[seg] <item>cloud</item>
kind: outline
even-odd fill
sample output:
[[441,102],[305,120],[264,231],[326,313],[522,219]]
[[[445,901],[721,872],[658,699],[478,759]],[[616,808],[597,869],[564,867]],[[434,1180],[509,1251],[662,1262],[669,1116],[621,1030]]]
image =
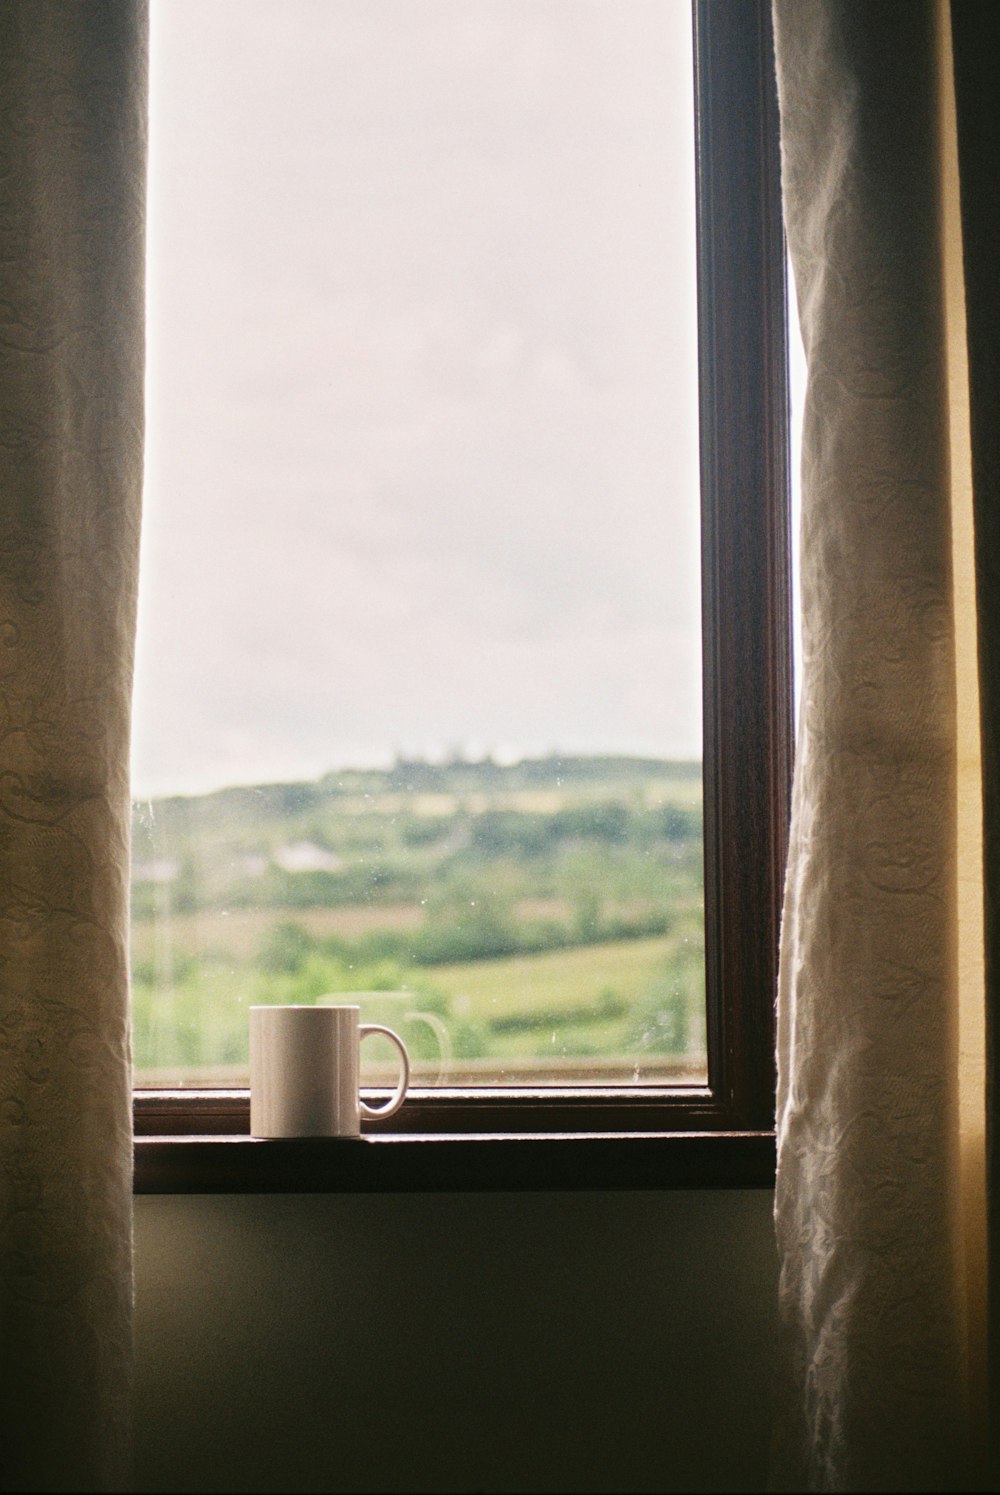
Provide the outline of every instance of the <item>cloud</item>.
[[530,4],[429,0],[418,7],[386,0],[208,0],[158,8],[153,31],[149,428],[136,722],[135,783],[164,788],[320,772],[359,753],[384,760],[399,743],[501,742],[528,750],[698,751],[697,430],[691,201],[690,46],[684,9],[641,0],[540,0]]

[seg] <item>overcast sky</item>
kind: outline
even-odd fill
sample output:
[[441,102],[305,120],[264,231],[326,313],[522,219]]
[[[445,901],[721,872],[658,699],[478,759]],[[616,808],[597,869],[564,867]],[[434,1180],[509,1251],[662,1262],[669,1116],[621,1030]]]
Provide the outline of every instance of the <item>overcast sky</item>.
[[553,751],[701,755],[690,8],[685,0],[152,0],[148,450],[135,719],[134,789],[138,796],[316,775],[337,767],[460,750],[509,757]]

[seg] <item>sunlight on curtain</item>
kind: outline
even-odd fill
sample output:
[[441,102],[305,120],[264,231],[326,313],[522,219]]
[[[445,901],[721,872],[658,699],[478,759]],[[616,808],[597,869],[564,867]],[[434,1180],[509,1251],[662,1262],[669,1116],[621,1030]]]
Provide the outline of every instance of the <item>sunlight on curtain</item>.
[[985,996],[983,906],[982,770],[980,746],[969,385],[950,10],[949,0],[938,0],[940,113],[941,117],[943,254],[951,475],[952,552],[957,702],[958,1056],[961,1210],[964,1247],[958,1265],[966,1310],[970,1411],[978,1460],[985,1458],[985,1425],[987,1398],[986,1335],[987,1262],[985,1116]]
[[801,538],[802,696],[778,1001],[778,1168],[775,1205],[788,1371],[775,1467],[777,1487],[824,1490],[955,1489],[970,1476],[969,1411],[982,1383],[982,907],[974,616],[972,612],[970,493],[960,263],[945,227],[955,216],[954,141],[942,78],[950,65],[940,6],[932,2],[870,5],[854,0],[775,0],[785,216],[807,357]]

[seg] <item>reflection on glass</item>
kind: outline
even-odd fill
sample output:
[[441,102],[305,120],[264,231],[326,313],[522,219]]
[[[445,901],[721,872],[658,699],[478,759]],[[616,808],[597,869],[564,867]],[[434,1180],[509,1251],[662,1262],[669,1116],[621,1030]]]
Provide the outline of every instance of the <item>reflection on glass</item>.
[[[361,992],[362,1017],[400,1030],[424,1083],[701,1080],[705,1070],[693,153],[690,14],[655,0],[209,0],[195,8],[153,0],[149,247],[148,459],[134,744],[133,947],[134,1037],[138,1084],[245,1083],[248,1006]],[[372,1041],[368,1078],[393,1063]]]

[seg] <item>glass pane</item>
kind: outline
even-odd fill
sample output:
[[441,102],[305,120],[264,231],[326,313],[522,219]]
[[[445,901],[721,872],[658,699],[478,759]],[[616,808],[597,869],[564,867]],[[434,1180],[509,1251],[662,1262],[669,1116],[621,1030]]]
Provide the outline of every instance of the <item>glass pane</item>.
[[[138,1084],[245,1084],[250,1003],[320,1001],[359,991],[364,1017],[399,1028],[425,1082],[704,1082],[705,1058],[692,52],[688,6],[645,0],[155,0],[152,7],[147,484],[135,707],[133,891],[134,1042]],[[395,1063],[371,1041],[370,1078]]]

